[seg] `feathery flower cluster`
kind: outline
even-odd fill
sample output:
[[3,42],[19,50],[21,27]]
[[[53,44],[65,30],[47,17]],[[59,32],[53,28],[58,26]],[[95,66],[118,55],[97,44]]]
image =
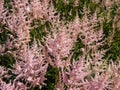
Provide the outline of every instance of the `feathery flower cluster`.
[[25,80],[25,84],[31,84],[31,86],[36,86],[36,85],[41,87],[41,85],[44,85],[43,81],[47,79],[44,77],[46,73],[48,65],[45,60],[45,56],[43,54],[42,56],[41,48],[35,43],[34,42],[33,46],[29,47],[28,46],[24,46],[24,49],[19,52],[19,57],[20,57],[19,59],[21,60],[17,60],[15,65],[14,66],[15,70],[13,70],[14,74],[18,75],[17,76],[15,80],[14,81],[15,83],[20,80],[24,80],[23,81]]

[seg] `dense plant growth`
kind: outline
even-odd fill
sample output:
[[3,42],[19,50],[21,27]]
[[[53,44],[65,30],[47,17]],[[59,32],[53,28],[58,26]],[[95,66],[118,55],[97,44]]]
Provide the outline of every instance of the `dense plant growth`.
[[120,17],[119,13],[120,9],[120,0],[0,0],[0,90],[119,90],[120,88]]

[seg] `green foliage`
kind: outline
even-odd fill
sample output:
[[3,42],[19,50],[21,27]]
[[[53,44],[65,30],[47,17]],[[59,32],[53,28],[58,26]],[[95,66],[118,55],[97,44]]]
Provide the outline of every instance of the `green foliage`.
[[108,57],[110,59],[115,60],[120,59],[120,31],[119,30],[115,30],[115,35],[113,39],[113,42],[112,42],[110,50],[106,53],[106,57]]
[[5,30],[1,33],[0,34],[0,43],[3,44],[6,42],[8,33],[7,30]]
[[82,54],[82,51],[80,49],[84,47],[84,45],[80,39],[79,37],[73,49],[73,53],[74,51],[72,58],[76,60],[78,60],[80,55]]
[[[74,0],[69,0],[69,3],[67,4],[63,2],[65,1],[61,0],[52,0],[53,2],[53,4],[56,9],[60,14],[60,19],[64,19],[69,21],[74,19],[76,15],[76,12],[77,8],[78,7],[74,6],[73,2],[74,4]],[[57,1],[58,1],[58,2],[57,3]]]
[[0,44],[5,44],[5,43],[8,38],[8,34],[13,34],[11,32],[7,30],[5,26],[0,23],[0,28],[2,31],[0,33]]
[[59,69],[58,68],[49,66],[47,72],[46,76],[47,80],[45,81],[46,85],[44,86],[43,87],[41,90],[55,90],[55,86],[58,79],[59,71]]
[[[105,38],[107,38],[111,37],[112,38],[111,34],[114,34],[113,40],[110,46],[106,45],[103,47],[106,49],[111,48],[106,52],[105,59],[106,57],[109,61],[110,59],[115,60],[120,59],[120,42],[119,44],[120,40],[120,31],[116,29],[115,28],[115,27],[113,27],[114,22],[114,18],[116,14],[116,12],[119,7],[120,6],[114,5],[110,8],[110,9],[105,11],[102,13],[104,20],[103,24],[103,28],[105,36]],[[107,19],[107,18],[109,14],[109,19]],[[108,45],[110,42],[107,42]],[[114,29],[116,30],[114,31],[113,32]]]
[[45,36],[46,35],[45,28],[47,28],[47,30],[50,30],[50,23],[48,22],[44,23],[46,24],[41,24],[41,21],[38,21],[38,26],[32,30],[30,32],[31,38],[31,42],[35,41],[34,40],[34,38],[41,41],[44,35]]
[[105,36],[106,37],[108,37],[110,33],[111,31],[112,33],[113,27],[113,23],[114,22],[110,21],[108,23],[106,19],[103,23],[104,27],[103,25],[103,28]]
[[8,9],[9,11],[12,7],[12,5],[11,7],[10,2],[13,0],[4,0],[4,7]]
[[3,54],[5,55],[0,55],[0,65],[5,67],[8,68],[12,68],[12,67],[15,62],[15,60],[12,54]]

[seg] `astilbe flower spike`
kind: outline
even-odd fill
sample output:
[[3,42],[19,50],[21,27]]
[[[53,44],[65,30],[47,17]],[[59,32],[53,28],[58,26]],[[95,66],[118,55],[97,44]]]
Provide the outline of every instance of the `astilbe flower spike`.
[[1,79],[6,76],[8,72],[7,69],[1,66],[0,67],[0,90],[11,90],[9,89],[14,90],[15,90],[15,88],[13,84],[12,83],[8,83],[8,84],[4,81]]
[[59,24],[61,25],[57,27],[58,28],[54,27],[52,29],[52,36],[51,34],[46,37],[46,44],[48,51],[48,53],[52,56],[53,56],[54,59],[53,62],[57,67],[64,67],[66,60],[61,60],[64,58],[71,56],[72,53],[71,52],[72,49],[74,44],[76,41],[77,37],[79,33],[74,29],[76,27],[72,27],[72,28],[68,26],[72,25],[71,23],[65,26],[64,24],[65,24],[64,22],[63,24]]
[[26,83],[27,84],[31,84],[29,85],[34,86],[38,85],[41,89],[41,85],[44,85],[44,80],[46,80],[45,75],[47,70],[48,64],[46,63],[44,55],[42,55],[41,49],[43,48],[38,47],[37,43],[34,43],[33,46],[29,47],[28,46],[24,46],[24,48],[21,52],[20,54],[19,52],[19,56],[21,60],[16,61],[16,64],[14,66],[15,70],[13,70],[13,74],[14,72],[17,76],[15,80],[14,79],[14,83],[17,83],[18,80],[22,80],[24,81],[25,79]]
[[[99,73],[99,68],[101,64],[99,65],[97,62],[101,63],[102,62],[102,58],[105,52],[104,50],[98,50],[98,49],[102,44],[103,46],[103,39],[102,41],[104,34],[103,36],[103,32],[102,30],[98,30],[97,32],[96,27],[96,26],[99,21],[97,20],[96,13],[92,16],[88,18],[87,14],[88,16],[88,13],[90,13],[85,11],[85,15],[84,15],[82,20],[77,22],[75,25],[75,27],[71,30],[75,30],[74,29],[78,31],[80,36],[80,39],[84,42],[82,43],[86,46],[82,49],[83,53],[81,56],[80,56],[78,61],[74,61],[74,59],[71,64],[70,63],[68,67],[63,68],[61,73],[63,73],[58,77],[62,77],[59,79],[64,81],[63,82],[67,88],[67,90],[78,90],[76,89],[80,90],[93,90],[91,89],[90,89],[89,84],[90,83],[92,78],[91,74],[96,73],[96,72]],[[98,68],[97,70],[93,70],[97,68]],[[56,88],[60,89],[60,87],[58,87]],[[90,52],[91,50],[91,54]],[[77,21],[77,18],[76,19]],[[63,86],[64,88],[64,85]]]
[[[36,86],[39,86],[40,89],[43,84],[44,86],[44,80],[46,80],[46,78],[44,77],[46,73],[48,65],[46,61],[45,60],[44,55],[43,55],[41,50],[42,48],[42,46],[39,47],[37,44],[37,43],[34,42],[33,46],[30,47],[29,43],[30,41],[30,29],[32,29],[31,24],[34,17],[31,17],[32,12],[28,10],[31,5],[29,2],[29,0],[12,0],[14,1],[10,3],[12,7],[11,11],[13,12],[9,12],[9,10],[7,10],[7,13],[3,21],[2,20],[2,24],[7,26],[7,29],[11,32],[15,34],[15,36],[12,36],[12,40],[10,43],[15,50],[10,52],[12,53],[15,59],[15,63],[13,66],[14,69],[10,69],[12,70],[10,71],[16,75],[16,78],[11,83],[7,84],[2,81],[2,78],[1,81],[4,85],[3,88],[11,87],[11,90],[26,90],[29,88]],[[3,7],[3,3],[0,3],[2,5]],[[13,86],[13,89],[12,88]]]

